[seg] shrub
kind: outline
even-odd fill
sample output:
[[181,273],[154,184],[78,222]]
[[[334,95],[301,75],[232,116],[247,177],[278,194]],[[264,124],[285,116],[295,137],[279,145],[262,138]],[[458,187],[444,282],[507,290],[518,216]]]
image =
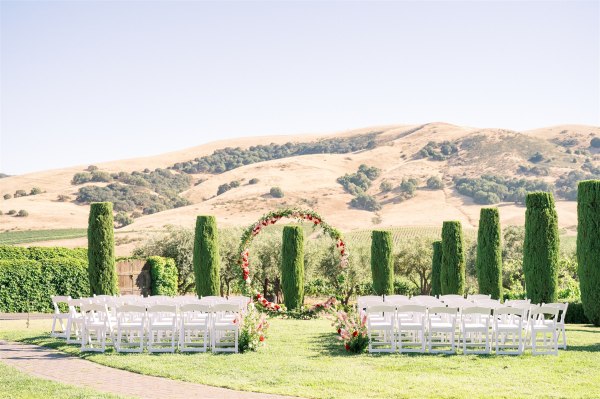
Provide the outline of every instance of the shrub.
[[365,193],[361,193],[351,200],[350,205],[355,208],[370,211],[377,211],[381,210],[381,205],[378,200],[374,197]]
[[393,188],[393,186],[389,181],[385,180],[381,182],[380,187],[380,191],[384,192],[388,192],[392,190]]
[[88,255],[90,287],[93,294],[112,295],[118,293],[117,276],[115,267],[114,244],[113,217],[113,210],[112,203],[91,203],[88,225]]
[[600,325],[600,212],[600,180],[580,181],[578,188],[578,220],[577,251],[578,273],[580,281],[581,298],[585,314],[591,323],[596,325]]
[[5,199],[3,200],[7,200],[12,198],[12,195],[7,193],[8,194],[4,194],[3,198]]
[[71,197],[67,195],[60,194],[59,196],[58,194],[57,200],[60,202],[66,202],[71,200]]
[[529,158],[528,161],[534,163],[538,163],[544,160],[544,155],[539,152],[537,152]]
[[442,241],[434,241],[432,246],[433,248],[432,261],[431,284],[431,295],[436,296],[441,294],[441,277],[442,255]]
[[356,195],[365,191],[371,186],[372,181],[376,179],[380,174],[381,170],[375,167],[370,167],[362,163],[359,167],[357,172],[353,174],[347,174],[337,179],[337,182],[343,186],[345,191],[353,195]]
[[18,217],[27,217],[29,215],[27,211],[23,209],[22,209],[15,215]]
[[253,178],[249,180],[248,184],[253,185],[258,183],[259,181],[259,179],[257,178]]
[[409,198],[413,196],[417,188],[417,185],[416,180],[412,179],[405,180],[403,179],[400,185],[400,188],[401,192],[408,194]]
[[527,296],[533,303],[551,303],[557,301],[557,281],[559,246],[558,225],[557,216],[554,204],[554,199],[551,193],[541,192],[527,194],[526,204],[525,233],[523,255],[523,269],[525,277]]
[[228,191],[232,188],[229,183],[225,183],[220,185],[219,184],[217,192],[217,196],[222,194]]
[[444,141],[440,143],[430,141],[427,145],[420,150],[417,156],[421,158],[428,158],[432,160],[441,161],[445,160],[449,158],[453,155],[458,153],[458,147],[453,143],[449,141]]
[[108,182],[112,181],[112,177],[110,173],[103,171],[94,170],[91,174],[91,181],[94,182]]
[[79,172],[74,175],[71,181],[72,186],[73,185],[78,185],[86,183],[91,181],[92,177],[91,173],[85,172]]
[[284,196],[284,194],[281,188],[279,187],[272,187],[270,190],[270,195],[275,198],[283,198]]
[[133,217],[122,211],[120,211],[114,216],[114,220],[117,228],[123,227],[133,223],[134,220]]
[[504,177],[492,175],[483,175],[478,178],[456,178],[455,183],[457,191],[461,194],[474,198],[475,202],[482,204],[493,204],[502,201],[509,201],[521,204],[525,202],[525,197],[528,192],[539,191],[551,191],[551,185],[539,179],[533,180],[504,178]]
[[17,189],[14,195],[14,198],[17,198],[27,196],[27,192],[25,190],[19,189],[18,191]]
[[0,245],[0,260],[41,260],[61,258],[72,258],[87,261],[87,249],[83,248],[77,248],[73,249],[61,247],[20,247],[9,245]]
[[150,269],[152,283],[151,286],[152,287],[151,291],[152,295],[158,295],[175,296],[177,295],[178,281],[177,269],[174,260],[170,258],[165,258],[157,256],[152,256],[147,259]]
[[216,220],[214,216],[198,216],[196,222],[196,226],[194,242],[193,259],[196,289],[198,297],[207,296],[218,296],[220,293],[220,260],[218,240],[218,233],[216,224]]
[[85,169],[89,172],[97,171],[98,169],[98,167],[94,165],[90,165]]
[[442,232],[442,266],[440,275],[442,295],[453,294],[463,295],[465,284],[465,261],[462,229],[460,221],[447,221],[443,223]]
[[240,186],[240,182],[236,180],[231,182],[230,183],[230,187],[232,188],[236,188]]
[[38,187],[33,187],[30,191],[30,195],[37,195],[42,193],[42,190]]
[[16,210],[12,209],[8,211],[7,214],[10,215],[14,215],[18,212]]
[[501,240],[502,236],[499,213],[497,208],[482,208],[480,212],[480,216],[477,243],[477,254],[476,263],[477,277],[480,294],[491,294],[492,299],[498,299],[502,298],[502,245]]
[[283,230],[282,251],[281,286],[284,298],[284,303],[287,309],[296,310],[302,307],[304,300],[304,239],[303,228],[300,226],[285,226]]
[[600,148],[600,138],[596,137],[595,137],[591,139],[590,146],[594,148]]
[[373,230],[371,234],[371,267],[373,286],[374,291],[378,295],[389,295],[394,293],[394,271],[393,248],[393,242],[391,232],[387,231]]
[[559,301],[564,303],[568,303],[567,312],[565,318],[565,323],[570,324],[587,324],[591,322],[586,316],[584,309],[584,305],[579,301],[575,301]]
[[436,176],[432,176],[427,180],[426,185],[427,183],[427,188],[434,190],[441,189],[444,187],[442,179]]

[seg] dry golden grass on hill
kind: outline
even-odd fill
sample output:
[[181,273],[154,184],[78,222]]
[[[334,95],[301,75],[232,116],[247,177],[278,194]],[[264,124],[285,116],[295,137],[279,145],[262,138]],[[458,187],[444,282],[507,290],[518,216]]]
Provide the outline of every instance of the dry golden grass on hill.
[[[537,151],[543,152],[548,161],[543,165],[550,170],[549,175],[538,178],[552,181],[562,174],[579,167],[585,157],[577,164],[572,163],[573,155],[566,153],[565,139],[577,143],[568,148],[589,150],[590,137],[600,136],[599,127],[568,125],[534,130],[520,133],[499,129],[479,129],[432,122],[422,126],[387,126],[361,129],[330,135],[259,137],[220,141],[162,155],[96,164],[101,170],[112,172],[162,168],[209,154],[223,147],[247,147],[258,144],[314,141],[318,139],[362,134],[375,131],[384,131],[378,138],[386,142],[374,149],[345,154],[318,154],[298,156],[251,164],[219,174],[193,175],[194,179],[208,179],[180,194],[193,203],[191,205],[140,217],[134,223],[119,230],[135,238],[171,225],[193,226],[197,214],[215,214],[222,226],[246,225],[273,208],[296,206],[316,209],[328,222],[345,231],[377,227],[439,225],[445,220],[461,220],[466,226],[477,227],[480,206],[469,198],[458,194],[451,184],[453,176],[472,177],[487,173],[510,177],[516,176],[519,165],[527,164],[527,158]],[[0,217],[0,231],[86,228],[89,206],[57,201],[58,195],[68,195],[73,200],[79,187],[71,185],[70,181],[75,173],[84,171],[87,165],[34,173],[0,179],[0,196],[20,189],[28,191],[33,187],[42,188],[43,194],[0,201],[0,208],[5,214]],[[350,208],[349,203],[352,198],[336,181],[338,177],[355,172],[362,163],[382,169],[381,176],[374,181],[368,193],[379,199],[384,208],[377,213]],[[470,150],[460,149],[459,156],[445,161],[420,160],[415,155],[430,141],[445,141],[468,141]],[[379,187],[383,179],[397,186],[405,178],[419,179],[419,190],[414,198],[399,202],[394,192],[381,193]],[[576,203],[571,201],[557,201],[560,227],[572,228],[576,223]],[[509,203],[499,204],[503,224],[522,224],[524,220],[524,207]],[[442,178],[446,186],[443,190],[427,190],[424,183],[431,175]],[[216,197],[219,185],[237,180],[241,185]],[[273,186],[281,187],[285,195],[281,199],[272,198],[268,193]],[[22,218],[5,215],[11,209],[28,211],[30,216]],[[86,244],[80,238],[59,244],[72,246]],[[247,184],[253,178],[260,179],[257,184]],[[131,242],[122,247],[133,247]]]

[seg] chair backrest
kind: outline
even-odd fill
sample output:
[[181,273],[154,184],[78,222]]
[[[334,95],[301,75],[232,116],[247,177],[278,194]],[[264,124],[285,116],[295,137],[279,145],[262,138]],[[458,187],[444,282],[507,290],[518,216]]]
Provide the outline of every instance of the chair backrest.
[[455,315],[458,313],[458,309],[454,307],[433,307],[429,308],[429,313],[430,315],[437,314],[444,314]]
[[521,307],[517,307],[503,306],[505,307],[501,307],[494,309],[494,315],[513,315],[517,316],[522,317],[525,315],[526,311],[527,310]]
[[61,313],[59,305],[64,304],[68,306],[68,301],[72,299],[71,296],[52,296],[51,298],[53,305],[55,313],[55,314],[59,314]]
[[149,308],[148,307],[148,312],[151,313],[174,313],[174,315],[177,311],[177,306],[173,305],[169,305],[157,304],[159,305],[154,305]]
[[379,296],[363,296],[357,298],[357,307],[359,311],[361,311],[366,308],[373,305],[378,304],[383,304],[383,297]]
[[94,303],[83,303],[80,307],[83,318],[86,323],[88,322],[97,321],[107,322],[108,318],[108,310],[106,304]]
[[447,300],[448,299],[464,299],[464,296],[460,295],[453,294],[450,294],[446,295],[441,295],[439,299],[443,301]]
[[469,307],[465,308],[462,309],[461,313],[463,316],[476,314],[479,315],[484,315],[488,316],[491,315],[491,308],[486,307],[474,306],[473,307]]
[[556,307],[559,311],[557,322],[559,324],[564,324],[565,320],[566,313],[568,308],[568,302],[564,302],[566,303],[554,303],[542,304],[542,306],[545,306]]
[[468,294],[466,299],[471,301],[480,300],[491,299],[491,294]]
[[185,304],[181,305],[179,309],[181,313],[190,312],[208,313],[212,310],[210,305],[203,304],[197,303],[188,303],[190,304]]
[[384,302],[407,301],[408,299],[409,301],[409,297],[404,295],[388,295],[384,297]]
[[132,305],[126,304],[116,308],[116,313],[118,324],[124,323],[135,324],[141,327],[145,325],[146,319],[146,306]]
[[532,304],[531,303],[530,299],[526,299],[522,300],[509,300],[505,301],[504,305],[506,306],[519,307],[527,307]]
[[366,309],[366,313],[368,314],[381,313],[392,313],[396,311],[396,307],[395,305],[385,304],[374,304],[372,305],[367,305]]
[[543,316],[551,316],[552,319],[556,321],[558,314],[559,310],[557,307],[545,305],[543,306],[535,307],[530,310],[530,318],[535,320],[538,316],[542,317]]
[[237,313],[241,310],[240,309],[238,304],[226,303],[217,303],[212,306],[212,311],[215,312],[226,312]]
[[495,309],[503,306],[500,302],[499,300],[489,299],[485,299],[481,300],[475,300],[474,303],[476,306],[490,308]]

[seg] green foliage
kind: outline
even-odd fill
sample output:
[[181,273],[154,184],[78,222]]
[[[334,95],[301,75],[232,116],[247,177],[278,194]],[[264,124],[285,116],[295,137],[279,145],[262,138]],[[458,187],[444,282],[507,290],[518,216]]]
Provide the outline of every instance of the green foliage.
[[418,182],[414,179],[403,179],[400,185],[400,191],[403,193],[407,194],[408,197],[413,197],[416,191]]
[[279,187],[271,187],[269,194],[274,198],[283,198],[284,196],[284,194],[281,188]]
[[14,194],[14,198],[16,198],[23,197],[28,195],[26,191],[21,189],[17,190],[16,190]]
[[392,190],[393,188],[393,187],[392,183],[386,180],[385,180],[381,182],[380,187],[380,191],[384,192],[388,192]]
[[476,266],[479,291],[482,294],[491,294],[492,299],[498,299],[502,298],[502,236],[499,212],[497,208],[482,208],[480,212],[479,226],[477,244],[477,253]]
[[3,195],[4,200],[7,200],[12,198],[12,195],[8,193]]
[[347,174],[337,179],[337,182],[343,186],[345,191],[355,196],[350,203],[351,207],[372,211],[376,211],[381,209],[381,206],[377,200],[377,199],[365,193],[375,179],[380,175],[381,171],[375,167],[370,167],[364,164],[361,164],[357,172],[353,174]]
[[33,187],[30,191],[30,195],[37,195],[42,193],[42,192],[41,188],[37,187]]
[[394,269],[396,273],[401,275],[411,283],[411,287],[413,291],[420,295],[429,295],[431,291],[432,265],[431,263],[432,257],[432,250],[431,241],[425,238],[414,239],[409,245],[401,245],[395,256],[395,265]]
[[214,216],[198,216],[196,222],[193,257],[194,271],[195,276],[196,292],[199,297],[206,296],[216,296],[220,295],[220,260],[218,238],[218,233],[216,224],[216,220]]
[[525,198],[528,192],[539,191],[550,191],[552,186],[541,180],[514,179],[491,175],[483,175],[478,178],[459,178],[455,179],[455,185],[457,190],[460,194],[468,196],[474,199],[477,204],[494,204],[503,201],[514,202],[520,204],[525,203]]
[[418,152],[418,157],[422,158],[426,158],[437,161],[441,161],[445,160],[449,158],[453,155],[458,153],[458,148],[456,144],[449,141],[444,141],[440,143],[431,141]]
[[517,171],[518,173],[526,175],[543,176],[548,176],[549,172],[548,168],[543,167],[535,166],[530,167],[525,165],[520,165]]
[[86,183],[90,181],[91,181],[91,173],[85,172],[79,172],[74,175],[71,181],[72,186],[73,185],[78,185]]
[[113,213],[112,204],[108,202],[103,203],[91,203],[88,225],[88,255],[90,287],[93,294],[97,294],[112,295],[118,293],[117,276],[115,266],[114,246]]
[[[7,245],[22,244],[43,241],[84,237],[87,235],[87,229],[58,229],[54,230],[38,230],[16,231],[9,231],[0,233],[0,245]],[[86,256],[87,258],[87,251]]]
[[586,173],[582,171],[571,171],[565,174],[564,174],[557,179],[556,184],[556,194],[560,197],[565,199],[574,201],[577,200],[578,185],[580,181],[598,179],[600,178],[600,171],[594,171],[594,173]]
[[251,178],[248,182],[248,184],[252,185],[257,184],[260,180],[257,178]]
[[371,238],[371,269],[373,285],[373,289],[377,295],[389,295],[393,294],[394,288],[394,272],[393,243],[391,233],[388,231],[373,230]]
[[56,258],[39,261],[31,259],[0,259],[0,312],[49,312],[53,311],[51,296],[56,295],[70,295],[75,298],[89,296],[90,292],[86,266],[86,262],[80,259],[66,258]]
[[442,257],[442,241],[434,241],[432,247],[433,248],[432,255],[432,261],[431,284],[431,295],[436,296],[441,295],[441,279]]
[[375,212],[381,210],[381,205],[378,200],[374,197],[370,195],[363,193],[359,193],[350,201],[350,205],[355,208]]
[[284,299],[284,303],[287,309],[297,310],[303,306],[304,300],[304,236],[302,226],[285,226],[283,230],[281,281]]
[[246,149],[229,147],[222,149],[215,150],[213,154],[185,162],[176,163],[170,168],[190,174],[201,173],[213,173],[218,174],[246,165],[271,160],[310,154],[342,154],[376,147],[375,138],[382,132],[376,132],[351,137],[326,139],[314,142],[302,143],[293,143],[289,142],[281,145],[272,143],[267,145],[252,146]]
[[126,212],[120,211],[119,213],[118,211],[114,217],[115,224],[117,228],[123,227],[133,223],[134,220],[132,216],[128,215]]
[[526,205],[525,232],[523,255],[523,269],[525,277],[527,296],[534,303],[551,303],[557,301],[557,282],[559,250],[558,222],[552,193],[536,192],[527,195]]
[[586,317],[595,325],[600,325],[600,205],[600,180],[592,180],[579,182],[578,207],[578,223],[577,250],[578,272],[580,280],[581,297]]
[[174,259],[156,256],[152,256],[147,259],[147,263],[150,265],[150,269],[152,282],[151,286],[152,288],[152,295],[157,295],[176,296],[178,293],[178,281],[177,268]]
[[90,172],[91,172],[95,171],[99,169],[96,165],[90,165],[85,169]]
[[456,294],[463,295],[465,287],[465,257],[463,247],[463,237],[461,223],[458,221],[447,221],[443,223],[442,232],[442,266],[440,275],[441,285],[441,290],[443,295],[452,294]]
[[590,320],[586,316],[584,309],[584,305],[579,300],[569,301],[561,301],[560,302],[568,303],[567,314],[566,312],[565,323],[570,324],[589,324]]
[[437,176],[432,176],[426,181],[427,188],[434,190],[442,189],[444,186],[443,182],[441,178]]
[[29,215],[28,211],[27,211],[23,209],[22,209],[15,215],[18,217],[27,217]]
[[539,152],[537,152],[531,156],[528,160],[530,162],[534,163],[538,163],[544,160],[545,159],[544,156]]
[[600,138],[596,137],[593,137],[590,142],[590,146],[594,148],[600,148]]
[[72,258],[87,261],[87,249],[83,248],[79,248],[73,249],[61,247],[20,247],[8,245],[0,245],[0,260],[41,260],[61,258]]

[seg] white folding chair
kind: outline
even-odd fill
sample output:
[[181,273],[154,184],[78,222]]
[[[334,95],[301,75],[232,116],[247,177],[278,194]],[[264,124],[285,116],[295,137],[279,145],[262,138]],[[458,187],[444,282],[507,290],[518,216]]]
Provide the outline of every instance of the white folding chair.
[[470,301],[484,300],[491,299],[491,294],[468,294],[466,299]]
[[463,295],[452,294],[448,294],[446,295],[442,295],[438,298],[444,302],[446,302],[446,300],[459,299],[465,299]]
[[213,352],[238,352],[239,330],[239,326],[241,322],[240,317],[240,309],[238,304],[224,303],[218,303],[212,306],[213,314],[211,318],[211,348]]
[[137,305],[125,305],[117,307],[117,327],[115,345],[117,352],[143,352],[146,323],[146,307]]
[[211,310],[210,305],[197,304],[184,304],[180,306],[179,343],[179,348],[181,352],[206,352],[207,350],[210,333],[211,317]]
[[419,305],[423,305],[428,307],[441,307],[445,306],[443,302],[439,299],[433,296],[419,295],[420,296],[415,296],[410,298],[410,302],[413,304]]
[[[51,336],[57,338],[67,338],[67,333],[66,326],[69,316],[68,301],[72,299],[71,296],[52,296],[51,299],[53,304],[54,310],[52,326],[51,332]],[[66,312],[61,312],[60,305],[66,305]],[[60,327],[60,331],[58,331],[57,326],[57,321]]]
[[72,299],[67,301],[69,307],[69,311],[67,321],[65,333],[67,341],[67,344],[81,344],[81,336],[83,325],[83,317],[80,310],[82,305],[90,302],[85,299]]
[[384,298],[384,303],[390,303],[394,304],[403,302],[407,302],[409,301],[409,297],[404,295],[386,295]]
[[149,353],[167,352],[174,353],[176,348],[177,326],[177,307],[174,305],[154,305],[147,310],[148,324],[148,335],[147,348]]
[[[543,306],[532,309],[530,313],[528,329],[528,333],[531,340],[532,354],[533,355],[547,354],[558,355],[558,343],[557,324],[558,308],[550,306]],[[542,336],[538,339],[538,335]]]
[[461,338],[463,354],[489,354],[491,350],[490,330],[492,326],[491,319],[491,309],[484,307],[470,307],[461,309]]
[[519,355],[523,353],[524,347],[524,342],[523,331],[525,323],[524,319],[526,312],[525,308],[513,307],[501,307],[493,310],[493,326],[496,354]]
[[424,353],[426,348],[426,341],[425,337],[427,318],[427,308],[422,305],[402,305],[397,307],[397,346],[400,353],[413,352]]
[[108,315],[107,305],[95,303],[96,304],[81,304],[81,312],[83,320],[81,343],[81,351],[104,352],[106,347],[106,339],[110,332],[110,323]]
[[[458,312],[458,308],[442,307],[433,307],[428,309],[428,326],[427,345],[430,353],[445,353],[449,354],[456,353],[455,330],[456,332],[456,320]],[[435,347],[444,347],[450,349],[432,349]]]
[[375,304],[366,306],[365,314],[367,318],[367,327],[369,342],[368,349],[370,353],[385,352],[395,352],[395,335],[394,331],[395,327],[395,305]]
[[557,318],[556,324],[558,336],[559,342],[562,334],[562,343],[560,346],[561,349],[567,349],[567,340],[566,335],[565,320],[566,314],[568,307],[568,303],[566,302],[564,303],[554,303],[544,304],[541,306],[547,306],[556,307],[559,311],[558,320]]

